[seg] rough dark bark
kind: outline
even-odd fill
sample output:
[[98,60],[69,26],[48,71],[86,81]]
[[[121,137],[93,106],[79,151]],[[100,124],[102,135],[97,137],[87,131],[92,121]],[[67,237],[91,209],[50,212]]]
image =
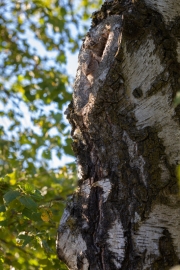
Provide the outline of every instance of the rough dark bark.
[[133,1],[128,0],[120,1],[105,1],[99,12],[94,13],[93,17],[92,26],[83,43],[79,56],[79,64],[74,89],[73,100],[68,109],[67,115],[72,127],[73,149],[77,157],[79,184],[77,191],[67,206],[58,229],[57,249],[59,258],[65,262],[70,269],[111,270],[121,269],[126,270],[165,270],[179,263],[180,257],[180,200],[175,170],[180,161],[180,108],[174,108],[173,101],[176,93],[180,88],[180,0],[156,0]]

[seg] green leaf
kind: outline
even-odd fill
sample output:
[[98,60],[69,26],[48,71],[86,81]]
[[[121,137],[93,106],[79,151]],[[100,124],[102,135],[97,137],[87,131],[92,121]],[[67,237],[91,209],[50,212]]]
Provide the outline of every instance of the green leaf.
[[52,253],[52,250],[49,246],[47,242],[48,241],[42,240],[42,244],[44,249],[46,253]]
[[2,226],[6,227],[8,223],[7,220],[2,220],[4,221],[0,221],[0,226]]
[[24,247],[31,242],[34,238],[34,236],[30,236],[25,234],[25,235],[22,234],[18,236],[17,240],[20,239],[20,240],[24,240],[23,243],[22,247]]
[[4,198],[5,203],[8,204],[12,201],[19,197],[21,194],[20,192],[15,190],[16,191],[10,191],[5,194],[3,198]]
[[31,210],[26,208],[22,211],[22,215],[30,219],[31,220],[39,222],[42,221],[41,218],[41,214],[36,212],[34,212]]
[[37,207],[37,205],[33,199],[29,196],[21,196],[19,199],[19,200],[23,206],[24,205],[26,208],[31,209],[36,209]]
[[58,61],[61,63],[66,63],[66,57],[64,53],[62,53],[58,55],[56,59]]
[[66,145],[63,147],[66,154],[74,156],[74,154],[71,146],[72,140],[71,138],[67,138],[66,141]]
[[0,212],[6,212],[6,209],[4,205],[1,205],[0,208]]
[[50,161],[51,157],[51,151],[49,150],[44,150],[42,154],[42,157],[46,159],[49,159]]
[[0,261],[0,270],[1,270],[5,269],[3,267],[3,260],[1,256]]
[[33,192],[34,188],[31,184],[27,183],[26,183],[24,187],[26,192],[30,193]]
[[38,189],[37,191],[36,189],[35,193],[34,193],[30,196],[36,201],[40,201],[44,198],[43,197]]

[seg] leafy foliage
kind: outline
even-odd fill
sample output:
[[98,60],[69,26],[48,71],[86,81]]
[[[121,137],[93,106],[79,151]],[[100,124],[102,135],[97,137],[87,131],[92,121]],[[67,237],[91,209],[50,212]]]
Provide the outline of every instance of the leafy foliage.
[[0,65],[1,69],[0,84],[0,196],[0,269],[67,269],[65,265],[59,262],[56,256],[55,245],[56,232],[59,220],[62,214],[67,196],[71,195],[76,185],[75,164],[61,165],[61,159],[64,154],[73,155],[70,145],[69,127],[63,115],[64,107],[71,98],[71,87],[72,79],[68,74],[66,68],[68,51],[72,53],[77,51],[84,31],[87,27],[86,21],[80,23],[81,18],[85,20],[90,17],[90,13],[101,4],[101,0],[95,2],[91,1],[51,0],[1,0],[0,5]]
[[38,269],[48,269],[48,267],[55,269],[59,269],[59,262],[56,257],[55,246],[55,241],[57,226],[60,217],[62,213],[67,195],[72,193],[75,185],[75,174],[72,166],[65,165],[58,172],[48,171],[42,168],[37,169],[37,176],[27,175],[27,171],[21,172],[15,170],[0,180],[0,201],[0,217],[1,235],[0,239],[1,243],[1,256],[5,265],[11,265],[17,269]]

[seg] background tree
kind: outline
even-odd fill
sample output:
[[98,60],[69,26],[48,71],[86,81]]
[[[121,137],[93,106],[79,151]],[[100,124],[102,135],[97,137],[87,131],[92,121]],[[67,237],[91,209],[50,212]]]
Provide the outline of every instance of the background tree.
[[179,175],[180,157],[180,146],[179,107],[174,107],[174,98],[180,87],[180,5],[178,0],[143,0],[132,0],[117,1],[105,1],[100,10],[93,15],[92,26],[85,39],[79,55],[79,64],[74,89],[73,100],[69,107],[68,118],[73,128],[73,148],[78,160],[79,187],[72,199],[68,204],[61,220],[58,237],[57,248],[59,256],[71,269],[115,270],[122,269],[126,270],[159,269],[168,270],[172,266],[178,264],[180,259],[180,199],[176,174]]
[[64,207],[64,202],[76,185],[74,164],[62,165],[60,160],[63,154],[73,155],[70,146],[69,128],[63,117],[64,106],[71,97],[71,85],[72,79],[66,70],[67,54],[76,52],[86,25],[79,20],[90,18],[88,14],[102,2],[97,0],[95,5],[92,1],[82,1],[34,0],[30,1],[22,0],[17,1],[11,0],[1,0],[0,5],[0,65],[1,69],[0,80],[0,115],[1,119],[0,128],[0,238],[0,269],[67,269],[65,265],[60,263],[57,259],[55,247],[55,238],[59,220]]

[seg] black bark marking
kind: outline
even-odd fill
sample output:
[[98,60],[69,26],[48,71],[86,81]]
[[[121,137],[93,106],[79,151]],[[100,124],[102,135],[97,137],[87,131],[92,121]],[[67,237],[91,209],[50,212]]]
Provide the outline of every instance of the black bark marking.
[[135,98],[137,98],[137,99],[142,97],[143,96],[143,92],[142,92],[141,88],[136,88],[132,91],[134,92],[132,93]]
[[154,262],[153,267],[154,270],[169,270],[170,268],[171,267],[177,264],[179,264],[179,261],[177,256],[175,252],[171,236],[168,230],[164,228],[163,235],[159,240],[159,247],[160,255],[158,259]]

